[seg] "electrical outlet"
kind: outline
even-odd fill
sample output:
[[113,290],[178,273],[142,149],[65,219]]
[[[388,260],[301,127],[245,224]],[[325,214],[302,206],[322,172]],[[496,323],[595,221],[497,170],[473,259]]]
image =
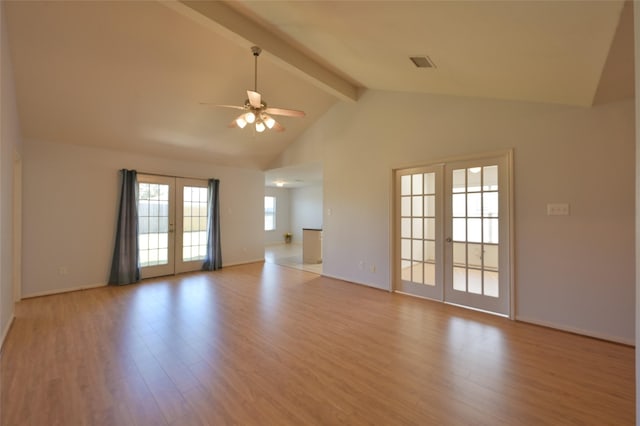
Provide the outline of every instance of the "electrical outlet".
[[376,273],[376,266],[375,264],[371,264],[370,267],[370,272],[372,273]]
[[358,265],[359,270],[363,270],[365,265],[365,262],[361,260]]
[[58,269],[59,276],[60,275],[66,275],[68,274],[68,270],[66,266],[60,266]]
[[547,215],[550,216],[559,215],[568,216],[570,213],[569,204],[565,203],[556,203],[554,204],[547,204]]

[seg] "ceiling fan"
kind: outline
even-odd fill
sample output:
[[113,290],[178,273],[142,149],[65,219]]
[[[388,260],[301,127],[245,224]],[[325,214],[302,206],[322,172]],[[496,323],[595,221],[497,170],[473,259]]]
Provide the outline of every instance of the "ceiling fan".
[[248,124],[254,124],[256,132],[260,133],[267,129],[273,129],[277,131],[283,131],[286,129],[271,116],[304,117],[305,113],[302,111],[279,108],[268,107],[266,102],[262,99],[261,94],[257,92],[257,61],[262,49],[257,46],[250,47],[254,57],[254,69],[255,73],[254,84],[254,91],[247,90],[248,98],[242,106],[232,105],[214,105],[217,107],[231,108],[245,111],[228,125],[231,127],[243,128]]

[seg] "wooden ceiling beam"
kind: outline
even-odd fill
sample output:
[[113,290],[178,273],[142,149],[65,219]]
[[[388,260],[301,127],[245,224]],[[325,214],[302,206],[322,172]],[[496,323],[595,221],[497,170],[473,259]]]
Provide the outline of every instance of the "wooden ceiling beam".
[[171,0],[162,3],[218,32],[242,45],[258,45],[282,66],[306,79],[323,90],[342,100],[353,101],[357,100],[362,89],[329,69],[290,45],[284,40],[248,18],[221,1]]

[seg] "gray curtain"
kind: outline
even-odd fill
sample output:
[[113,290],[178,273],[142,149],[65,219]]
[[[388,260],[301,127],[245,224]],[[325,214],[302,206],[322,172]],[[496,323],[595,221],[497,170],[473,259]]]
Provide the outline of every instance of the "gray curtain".
[[121,187],[120,205],[119,208],[114,251],[109,281],[109,285],[121,285],[133,283],[140,280],[140,271],[138,253],[138,224],[137,201],[137,174],[135,170],[130,170],[120,169]]
[[207,252],[203,266],[203,270],[207,270],[212,271],[222,268],[220,229],[219,196],[219,185],[220,183],[218,179],[210,179],[208,187],[208,204],[207,247]]

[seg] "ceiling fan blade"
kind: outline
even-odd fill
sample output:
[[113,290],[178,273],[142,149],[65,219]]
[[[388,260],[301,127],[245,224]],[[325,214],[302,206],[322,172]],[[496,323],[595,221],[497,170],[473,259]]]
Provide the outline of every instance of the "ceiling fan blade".
[[230,105],[211,104],[211,103],[200,102],[201,106],[202,105],[213,107],[233,108],[234,109],[244,110],[245,108],[244,106]]
[[255,108],[261,108],[261,95],[257,92],[251,91],[247,91],[248,96],[250,104]]
[[305,112],[303,111],[294,110],[278,108],[272,108],[270,107],[263,110],[267,113],[275,115],[294,117],[305,117]]

